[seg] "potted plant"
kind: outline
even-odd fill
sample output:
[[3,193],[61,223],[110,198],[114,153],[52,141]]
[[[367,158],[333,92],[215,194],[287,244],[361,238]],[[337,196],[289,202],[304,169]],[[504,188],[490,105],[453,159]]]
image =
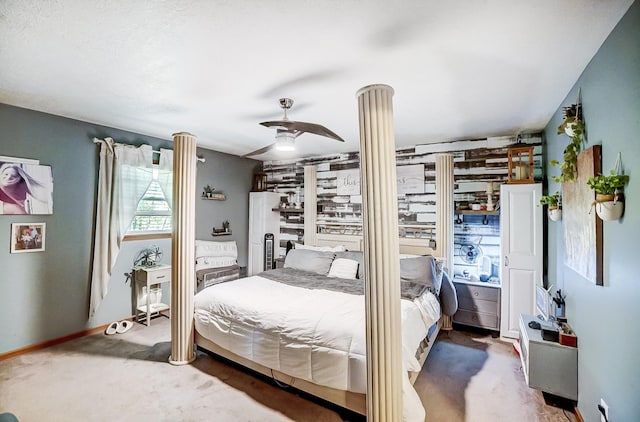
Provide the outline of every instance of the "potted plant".
[[587,182],[588,186],[594,190],[596,194],[596,198],[593,204],[595,206],[597,215],[604,221],[618,220],[621,217],[624,209],[624,200],[622,190],[629,180],[629,176],[625,175],[617,174],[615,170],[611,170],[609,175],[598,175],[589,177]]
[[230,222],[228,220],[224,220],[222,224],[223,229],[225,232],[229,232],[230,230]]
[[557,129],[558,134],[566,134],[570,137],[571,141],[564,150],[563,155],[563,161],[551,160],[550,163],[553,166],[559,166],[561,171],[561,175],[552,177],[553,180],[558,183],[575,181],[575,176],[577,172],[577,158],[582,146],[584,140],[585,130],[585,124],[582,118],[581,108],[581,104],[577,103],[563,109],[564,119]]
[[557,190],[554,194],[542,196],[539,202],[541,206],[542,205],[548,205],[548,213],[549,217],[552,221],[556,221],[560,220],[562,215],[561,202],[561,198],[560,194]]
[[203,197],[211,198],[213,194],[214,190],[214,188],[209,185],[206,185],[203,189]]

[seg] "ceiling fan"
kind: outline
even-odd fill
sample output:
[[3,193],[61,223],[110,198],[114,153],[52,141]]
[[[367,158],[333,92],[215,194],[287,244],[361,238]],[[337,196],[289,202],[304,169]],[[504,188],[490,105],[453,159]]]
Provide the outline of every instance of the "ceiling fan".
[[276,137],[276,141],[272,144],[244,155],[246,157],[262,154],[274,148],[281,151],[291,151],[295,149],[295,139],[302,134],[306,132],[330,138],[344,143],[343,139],[332,131],[319,124],[289,120],[287,116],[287,111],[293,106],[293,100],[289,98],[281,98],[279,101],[280,106],[284,111],[283,119],[279,120],[262,122],[260,124],[266,127],[273,127],[277,128]]

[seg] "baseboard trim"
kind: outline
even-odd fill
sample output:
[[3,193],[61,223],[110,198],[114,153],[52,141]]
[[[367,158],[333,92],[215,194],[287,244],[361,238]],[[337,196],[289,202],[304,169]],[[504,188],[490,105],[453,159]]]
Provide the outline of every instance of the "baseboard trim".
[[[31,352],[60,344],[74,339],[104,331],[106,330],[110,323],[100,326],[84,330],[64,336],[39,343],[27,346],[0,354],[0,361],[1,361],[25,354]],[[128,318],[123,318],[129,320],[133,321],[133,317]]]
[[574,407],[574,413],[576,417],[577,421],[578,422],[584,422],[584,420],[578,408],[577,403]]

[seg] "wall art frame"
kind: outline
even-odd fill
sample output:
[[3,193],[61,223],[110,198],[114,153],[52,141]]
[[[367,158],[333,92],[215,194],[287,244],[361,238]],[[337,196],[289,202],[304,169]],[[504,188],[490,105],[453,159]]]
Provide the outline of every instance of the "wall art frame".
[[0,156],[0,215],[15,215],[19,214],[46,215],[53,215],[53,172],[51,166],[37,164],[37,160]]
[[46,229],[46,223],[42,222],[37,223],[12,223],[11,228],[11,253],[40,252],[45,251]]

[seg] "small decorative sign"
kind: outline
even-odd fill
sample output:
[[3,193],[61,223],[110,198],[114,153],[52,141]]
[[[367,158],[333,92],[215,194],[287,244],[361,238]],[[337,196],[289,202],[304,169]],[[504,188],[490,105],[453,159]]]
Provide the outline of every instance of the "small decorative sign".
[[13,223],[11,233],[11,253],[34,252],[45,251],[45,223]]
[[397,166],[397,191],[398,195],[401,195],[409,193],[424,193],[424,164],[416,164],[414,165],[409,165]]
[[337,190],[337,195],[360,195],[360,173],[358,169],[352,169],[348,170],[344,170],[336,171],[337,182],[336,186]]

